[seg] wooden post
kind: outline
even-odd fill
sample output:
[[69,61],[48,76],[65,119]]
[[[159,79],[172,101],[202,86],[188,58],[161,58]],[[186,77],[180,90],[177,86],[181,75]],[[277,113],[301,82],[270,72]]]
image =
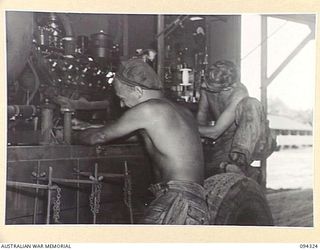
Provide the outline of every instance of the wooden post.
[[[266,41],[267,33],[267,16],[262,15],[261,18],[261,71],[261,102],[265,112],[264,114],[265,116],[265,121],[267,121],[268,104],[267,101],[267,48],[267,39]],[[266,188],[266,182],[267,174],[266,170],[267,166],[267,159],[264,154],[262,161],[261,159],[260,163],[262,172],[261,184],[264,189]]]

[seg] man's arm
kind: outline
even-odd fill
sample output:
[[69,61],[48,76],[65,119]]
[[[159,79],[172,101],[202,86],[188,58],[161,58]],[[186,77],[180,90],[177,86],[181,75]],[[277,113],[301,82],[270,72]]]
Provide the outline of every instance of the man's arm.
[[139,129],[143,129],[147,127],[149,123],[148,114],[148,108],[144,104],[140,104],[126,111],[119,119],[108,124],[101,128],[93,129],[88,129],[84,131],[78,133],[77,136],[79,136],[78,140],[83,143],[91,145],[104,143],[122,137],[131,133]]
[[207,96],[204,90],[201,90],[200,94],[200,98],[198,106],[197,117],[196,116],[199,125],[207,125],[207,119],[209,110],[209,106],[207,98]]
[[82,97],[77,100],[70,99],[66,97],[62,96],[58,96],[54,98],[54,101],[63,107],[67,107],[76,110],[86,110],[101,109],[105,109],[109,107],[110,105],[110,100],[94,101],[89,102],[89,101]]
[[238,104],[243,98],[247,96],[246,92],[241,91],[232,97],[229,104],[216,121],[214,126],[199,126],[199,130],[200,134],[206,137],[208,137],[214,140],[215,140],[220,136],[231,126],[235,119],[235,112]]

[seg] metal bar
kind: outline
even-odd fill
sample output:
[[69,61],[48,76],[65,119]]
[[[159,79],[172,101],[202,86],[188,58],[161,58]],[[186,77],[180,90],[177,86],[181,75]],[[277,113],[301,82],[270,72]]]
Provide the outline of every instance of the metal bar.
[[[265,115],[264,119],[266,122],[267,118],[267,111],[268,113],[267,102],[267,48],[268,50],[267,44],[268,46],[267,41],[261,44],[261,102],[265,112],[264,115]],[[265,156],[264,155],[260,162],[261,168],[261,184],[262,188],[266,189],[266,179],[267,175],[266,171],[267,165],[267,160]],[[263,15],[261,17],[261,41],[265,41],[265,40],[267,36],[267,17]]]
[[[80,189],[79,191],[80,187],[80,183],[79,182],[77,183],[76,200],[76,218],[77,224],[79,224],[80,218]],[[77,159],[77,170],[78,172],[80,167],[79,159]],[[78,173],[77,177],[78,182],[79,180],[80,176]]]
[[[51,178],[52,183],[53,182],[60,183],[74,183],[91,184],[98,183],[98,181],[96,180],[84,180],[72,179],[56,178]],[[49,178],[39,178],[42,180],[46,180]]]
[[46,224],[50,224],[50,217],[51,201],[51,191],[50,187],[52,186],[52,167],[49,167],[49,172],[48,187],[49,187],[48,191],[47,208],[47,213]]
[[56,189],[56,186],[52,186],[50,187],[47,185],[37,184],[33,183],[29,183],[13,181],[7,181],[7,186],[18,187],[33,188],[37,189],[35,188],[44,189]]
[[[38,198],[39,188],[36,188],[34,202],[33,220],[33,224],[36,224],[36,217],[38,205]],[[40,170],[40,161],[38,161],[37,168],[37,175],[36,184],[39,184],[39,180],[38,178],[40,174],[39,172]]]
[[[98,179],[98,165],[99,164],[95,163],[94,170],[94,180],[97,181]],[[93,217],[93,224],[96,224],[96,213],[94,210]],[[97,200],[96,192],[95,191],[94,200],[94,207],[95,207]],[[94,182],[92,185],[93,190],[96,191],[96,186]]]
[[[104,177],[107,178],[123,178],[124,176],[124,174],[120,174],[108,173],[100,173],[99,175]],[[88,172],[79,172],[78,174],[82,176],[88,177],[92,175],[92,173]]]
[[278,67],[272,74],[268,79],[267,77],[266,84],[267,86],[271,84],[271,83],[281,72],[291,61],[306,45],[310,40],[314,39],[314,33],[311,31],[300,43],[289,55]]
[[162,35],[166,37],[167,36],[171,33],[181,24],[190,16],[186,15],[184,16],[182,15],[180,16],[171,23],[165,28],[164,28],[159,32],[158,30],[158,34],[156,35],[156,39],[157,38]]

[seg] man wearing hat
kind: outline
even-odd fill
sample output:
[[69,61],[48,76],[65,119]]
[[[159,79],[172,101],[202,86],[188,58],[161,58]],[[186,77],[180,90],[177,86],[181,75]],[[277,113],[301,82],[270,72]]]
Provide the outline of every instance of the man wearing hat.
[[[255,151],[259,150],[261,140],[264,136],[266,122],[262,105],[257,99],[249,97],[246,87],[238,81],[238,76],[236,66],[230,61],[223,60],[215,62],[209,69],[201,86],[200,98],[197,115],[197,119],[199,124],[199,130],[202,136],[210,138],[215,141],[214,145],[211,152],[211,159],[207,160],[205,177],[224,172],[235,172],[248,175],[252,168],[248,167],[253,160],[253,155]],[[207,123],[210,119],[214,121],[214,125]]]
[[101,144],[137,131],[142,135],[148,153],[150,157],[157,176],[156,184],[152,185],[151,189],[156,198],[148,207],[142,223],[153,224],[208,224],[208,214],[204,191],[202,186],[204,178],[203,155],[201,142],[196,121],[190,112],[177,106],[168,100],[164,98],[160,79],[151,67],[141,59],[131,59],[123,64],[115,76],[113,84],[117,95],[120,99],[122,105],[130,108],[116,121],[98,129],[88,129],[80,133],[80,141],[89,144]]

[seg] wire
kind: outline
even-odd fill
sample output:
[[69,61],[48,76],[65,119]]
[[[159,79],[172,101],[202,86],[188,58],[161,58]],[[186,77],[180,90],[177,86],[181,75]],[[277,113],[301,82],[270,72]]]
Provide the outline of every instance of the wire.
[[261,47],[261,45],[267,41],[267,40],[273,36],[283,28],[288,22],[287,20],[286,22],[279,26],[277,29],[264,39],[255,47],[250,51],[243,57],[241,58],[241,62],[242,61],[246,58],[256,50]]

